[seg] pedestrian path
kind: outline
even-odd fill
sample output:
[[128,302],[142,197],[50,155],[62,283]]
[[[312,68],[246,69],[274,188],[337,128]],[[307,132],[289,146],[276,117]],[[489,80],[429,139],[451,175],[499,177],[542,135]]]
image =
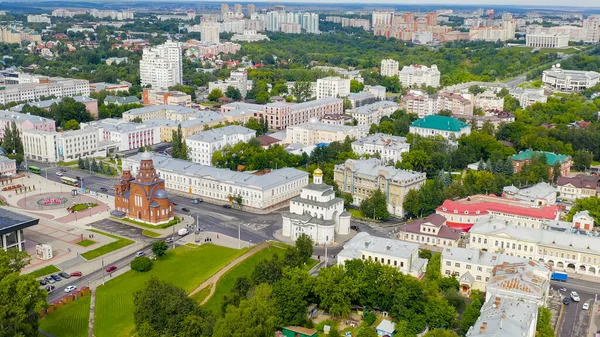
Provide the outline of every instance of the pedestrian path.
[[253,247],[247,252],[241,256],[235,259],[204,282],[191,292],[189,294],[190,297],[194,295],[206,287],[211,286],[209,294],[205,297],[201,303],[201,305],[205,304],[212,296],[214,294],[218,280],[226,273],[234,267],[249,257],[253,255],[263,249],[269,246],[269,242],[265,242]]
[[88,337],[93,337],[94,335],[94,320],[95,306],[96,288],[92,288],[94,289],[91,289],[91,294],[90,311],[89,318],[88,333]]

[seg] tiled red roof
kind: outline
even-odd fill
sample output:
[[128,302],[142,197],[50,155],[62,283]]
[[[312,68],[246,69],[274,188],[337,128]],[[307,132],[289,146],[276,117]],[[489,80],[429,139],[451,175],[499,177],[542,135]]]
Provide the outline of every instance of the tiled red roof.
[[269,136],[262,136],[257,138],[261,145],[262,146],[268,146],[272,144],[280,142],[280,140],[276,138]]

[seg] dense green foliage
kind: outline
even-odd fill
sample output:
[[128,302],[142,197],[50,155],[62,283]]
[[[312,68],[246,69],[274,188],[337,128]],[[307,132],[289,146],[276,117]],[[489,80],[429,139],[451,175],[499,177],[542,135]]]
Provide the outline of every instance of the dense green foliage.
[[166,242],[162,240],[152,243],[152,248],[151,248],[156,257],[160,258],[166,255],[166,251],[168,250],[168,246]]
[[140,272],[144,272],[148,271],[152,269],[153,262],[152,261],[149,257],[143,256],[138,256],[133,259],[130,264],[132,270],[135,270]]
[[379,188],[367,198],[362,200],[360,205],[360,209],[363,215],[370,218],[378,220],[386,220],[390,218],[390,214],[387,208],[387,199],[383,192]]
[[566,216],[568,221],[572,221],[573,217],[577,212],[584,211],[589,211],[590,215],[594,220],[596,226],[600,225],[600,198],[595,196],[592,197],[582,198],[576,200],[573,206]]
[[16,160],[18,166],[24,159],[24,148],[22,138],[15,121],[11,121],[13,122],[7,124],[4,130],[3,138],[0,143],[5,152],[7,157]]
[[555,337],[554,329],[553,329],[551,321],[552,319],[552,315],[550,309],[540,306],[538,309],[538,317],[536,325],[536,336],[541,337]]
[[77,122],[88,122],[92,120],[92,117],[86,109],[85,104],[75,101],[73,98],[65,97],[60,102],[52,104],[48,110],[25,104],[22,109],[21,113],[27,113],[48,118],[55,120],[57,127],[60,126],[67,130],[67,123],[72,123],[71,120],[75,120]]
[[171,144],[172,150],[171,154],[173,158],[188,160],[189,159],[189,155],[188,151],[187,144],[184,138],[181,126],[179,123],[177,130],[172,132],[172,139]]

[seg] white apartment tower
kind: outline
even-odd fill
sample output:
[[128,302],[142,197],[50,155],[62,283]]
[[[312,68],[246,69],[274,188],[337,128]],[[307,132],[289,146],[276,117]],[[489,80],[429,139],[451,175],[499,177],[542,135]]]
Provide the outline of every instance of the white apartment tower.
[[229,8],[228,4],[221,4],[221,20],[224,20],[227,15],[228,11],[229,13]]
[[379,25],[390,25],[394,16],[394,12],[373,12],[372,15],[372,26],[373,28]]
[[250,18],[252,18],[252,16],[255,12],[256,14],[256,6],[253,4],[248,4],[247,7],[247,16]]
[[242,97],[246,97],[247,93],[247,89],[248,75],[246,71],[247,70],[241,69],[240,70],[232,71],[230,74],[230,80],[231,80],[235,83],[237,83],[237,87],[240,91]]
[[401,83],[403,87],[410,87],[414,85],[418,87],[422,86],[424,84],[425,86],[438,87],[440,86],[440,73],[436,64],[429,67],[422,65],[411,65],[409,66],[404,66],[399,74]]
[[350,79],[343,78],[339,77],[325,77],[327,78],[317,79],[317,99],[320,99],[330,97],[338,98],[341,97],[347,97],[350,93]]
[[395,60],[391,59],[385,59],[381,61],[381,76],[387,76],[389,77],[398,76],[399,72],[399,62]]
[[154,88],[161,88],[166,89],[171,86],[182,83],[182,55],[183,51],[182,44],[178,42],[169,41],[162,45],[144,49],[142,59],[140,62],[140,71],[141,85],[145,86],[149,84]]
[[319,15],[316,13],[304,13],[302,16],[302,28],[307,32],[305,33],[318,34],[320,33],[319,28]]
[[219,43],[220,24],[216,22],[203,22],[200,24],[201,32],[201,41],[204,42],[215,43]]
[[600,42],[600,16],[590,16],[583,20],[584,42],[589,43],[596,43]]

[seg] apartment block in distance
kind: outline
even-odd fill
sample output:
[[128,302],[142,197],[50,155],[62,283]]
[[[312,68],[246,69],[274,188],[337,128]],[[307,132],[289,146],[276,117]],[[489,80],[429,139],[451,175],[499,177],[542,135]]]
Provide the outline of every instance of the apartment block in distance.
[[168,41],[165,44],[149,48],[145,48],[140,63],[140,71],[141,85],[145,86],[149,84],[154,88],[159,88],[166,89],[177,84],[181,84],[183,79],[182,72],[182,59],[183,49],[182,44],[178,42]]
[[191,161],[208,166],[212,166],[212,157],[215,151],[219,151],[226,145],[230,145],[232,146],[240,142],[247,142],[256,136],[256,131],[248,128],[236,125],[230,125],[223,127],[200,132],[185,139],[188,148]]
[[327,98],[329,97],[336,98],[347,97],[350,93],[350,79],[343,78],[339,77],[325,77],[327,78],[317,79],[317,99]]
[[88,80],[71,79],[56,77],[34,77],[35,82],[7,85],[0,87],[0,104],[4,105],[12,102],[33,101],[38,101],[44,96],[54,96],[58,98],[80,96],[90,96],[90,85]]
[[380,69],[381,76],[386,76],[391,77],[400,75],[399,74],[399,62],[395,60],[391,59],[385,59],[381,61],[381,71]]
[[404,66],[399,74],[400,81],[404,87],[409,87],[414,86],[421,87],[422,85],[434,87],[440,87],[440,73],[437,67],[437,65],[433,65],[430,67],[414,64],[416,65]]

